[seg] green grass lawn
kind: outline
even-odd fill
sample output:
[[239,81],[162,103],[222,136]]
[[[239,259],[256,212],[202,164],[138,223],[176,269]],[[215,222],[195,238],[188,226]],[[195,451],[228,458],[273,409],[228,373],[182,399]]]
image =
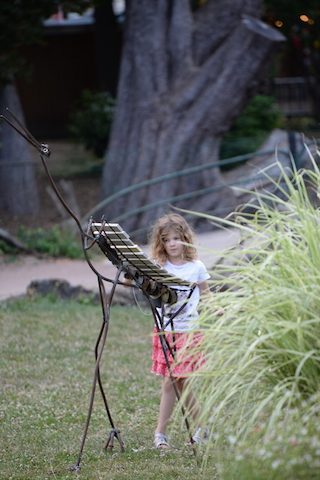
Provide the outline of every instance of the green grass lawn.
[[[153,446],[153,434],[156,422],[160,397],[160,379],[150,373],[152,317],[144,315],[136,308],[113,307],[108,337],[100,367],[102,380],[116,428],[120,429],[126,452],[122,453],[116,439],[112,453],[103,449],[108,438],[110,427],[99,389],[97,388],[92,416],[79,472],[73,472],[68,469],[76,464],[89,405],[94,369],[94,347],[102,322],[100,306],[50,299],[0,304],[1,346],[0,368],[1,374],[1,405],[0,410],[1,432],[0,479],[69,479],[77,477],[84,479],[184,479],[188,478],[217,479],[214,459],[209,457],[208,467],[204,471],[199,467],[191,449],[186,444],[188,436],[183,424],[171,428],[169,432],[173,448],[166,452],[156,450]],[[202,456],[199,451],[198,464]]]

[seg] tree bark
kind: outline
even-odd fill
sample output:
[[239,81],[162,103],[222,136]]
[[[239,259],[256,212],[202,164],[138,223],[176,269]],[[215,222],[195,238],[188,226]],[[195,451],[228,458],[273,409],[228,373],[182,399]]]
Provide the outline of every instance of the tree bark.
[[[36,182],[34,168],[32,161],[29,144],[11,127],[5,121],[1,121],[0,128],[0,210],[5,211],[14,215],[35,214],[39,213],[39,202]],[[5,109],[7,106],[19,119],[25,125],[22,109],[15,85],[12,82],[0,90],[0,113],[7,116]]]
[[[268,68],[278,47],[285,40],[282,35],[259,20],[261,1],[251,0],[209,0],[193,13],[187,1],[174,2],[161,0],[142,0],[138,2],[130,0],[127,4],[125,33],[116,112],[106,158],[102,184],[102,198],[109,196],[118,190],[158,176],[193,166],[207,164],[218,160],[221,139],[258,87]],[[115,219],[127,211],[161,200],[166,200],[176,206],[203,212],[211,211],[215,213],[231,211],[237,205],[231,189],[226,194],[216,193],[195,196],[191,201],[175,202],[169,198],[221,184],[221,176],[218,167],[204,172],[155,185],[135,192],[111,204],[105,213],[108,219]],[[129,231],[146,227],[170,206],[163,205],[120,222]]]

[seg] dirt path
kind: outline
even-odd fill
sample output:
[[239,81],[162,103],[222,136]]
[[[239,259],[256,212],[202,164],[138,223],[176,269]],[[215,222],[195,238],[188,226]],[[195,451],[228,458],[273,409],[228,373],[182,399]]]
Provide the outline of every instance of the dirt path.
[[[73,286],[80,285],[89,290],[97,291],[97,281],[96,276],[88,266],[86,262],[81,260],[58,259],[42,260],[35,259],[34,257],[27,257],[14,263],[2,264],[0,268],[0,301],[9,297],[25,294],[28,286],[33,280],[52,279],[62,279],[67,281]],[[114,278],[115,269],[109,261],[105,260],[94,264],[100,273],[109,278]]]
[[[84,260],[55,259],[45,260],[40,260],[33,257],[26,257],[13,263],[4,263],[0,265],[0,300],[25,294],[28,286],[33,280],[48,279],[62,279],[68,281],[72,286],[76,286],[80,285],[85,288],[93,291],[97,291],[97,280],[95,275]],[[211,233],[206,233],[198,235],[198,249],[199,257],[205,264],[208,268],[215,263],[218,255],[212,252],[213,250],[218,252],[234,244],[239,236],[234,232],[214,231]],[[93,263],[99,272],[108,278],[113,279],[116,271],[115,267],[106,259],[102,259]],[[147,247],[142,247],[145,252],[148,252]]]

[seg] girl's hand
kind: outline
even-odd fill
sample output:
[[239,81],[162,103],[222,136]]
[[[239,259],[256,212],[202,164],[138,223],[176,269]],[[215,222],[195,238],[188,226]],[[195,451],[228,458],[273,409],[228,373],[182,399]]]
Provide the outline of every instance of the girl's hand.
[[124,276],[122,280],[122,284],[123,283],[129,286],[130,285],[132,285],[133,281],[133,279],[131,278],[127,278]]

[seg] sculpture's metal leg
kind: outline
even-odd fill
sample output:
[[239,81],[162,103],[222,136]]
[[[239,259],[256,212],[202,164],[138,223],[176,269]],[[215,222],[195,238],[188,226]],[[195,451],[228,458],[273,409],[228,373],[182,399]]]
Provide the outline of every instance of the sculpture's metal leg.
[[[112,429],[110,433],[106,444],[104,448],[109,449],[107,448],[113,449],[113,443],[115,437],[119,442],[122,453],[125,451],[124,444],[120,434],[120,430],[116,429],[110,412],[104,391],[100,376],[100,370],[98,367],[98,382],[100,390],[104,403],[105,407]],[[112,290],[107,298],[104,285],[101,279],[99,277],[99,287],[101,303],[103,314],[103,318],[105,319],[106,329],[109,325],[110,311],[112,300],[119,277],[122,270],[120,265]],[[96,359],[98,355],[98,341],[95,349]]]
[[[114,427],[112,419],[103,389],[100,377],[100,372],[99,367],[107,336],[110,316],[110,307],[116,286],[122,269],[119,267],[118,271],[108,298],[106,297],[101,278],[99,278],[99,284],[100,296],[103,313],[103,324],[97,341],[95,350],[96,352],[96,362],[93,382],[89,407],[85,427],[79,452],[77,462],[70,470],[79,470],[84,447],[89,426],[92,412],[97,382],[99,382],[100,389],[103,393],[103,397],[108,417],[112,427],[111,434],[117,430]],[[117,435],[113,434],[119,441],[122,451],[124,451],[123,443],[119,432]],[[99,348],[100,341],[101,342],[100,351]]]
[[108,449],[109,448],[112,452],[112,450],[114,446],[114,438],[117,438],[121,447],[122,452],[124,452],[124,445],[122,439],[121,440],[120,430],[113,428],[110,433],[107,441],[105,445],[104,449]]

